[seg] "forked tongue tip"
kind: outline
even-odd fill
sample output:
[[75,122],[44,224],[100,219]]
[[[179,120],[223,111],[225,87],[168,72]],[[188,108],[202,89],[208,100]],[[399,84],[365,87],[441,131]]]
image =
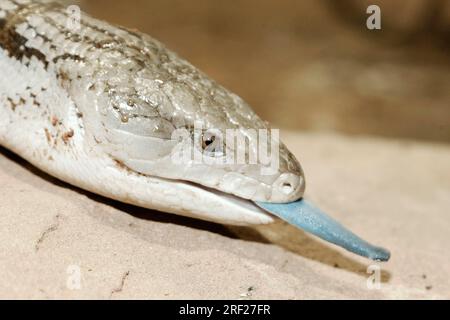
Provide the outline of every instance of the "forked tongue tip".
[[280,204],[256,202],[258,206],[299,228],[317,236],[322,239],[342,247],[349,251],[376,261],[388,261],[390,257],[390,252],[382,247],[375,246],[362,239],[307,201],[303,199],[292,203]]

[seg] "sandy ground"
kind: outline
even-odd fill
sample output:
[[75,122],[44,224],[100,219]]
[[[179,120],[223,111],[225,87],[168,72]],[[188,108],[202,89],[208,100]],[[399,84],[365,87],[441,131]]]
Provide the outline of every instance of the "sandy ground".
[[0,298],[108,298],[208,299],[215,298],[238,299],[371,298],[450,298],[450,218],[450,146],[340,136],[287,133],[284,139],[304,165],[308,179],[307,195],[324,209],[366,239],[391,249],[392,260],[381,266],[381,289],[370,290],[367,286],[367,269],[371,262],[325,243],[281,222],[268,226],[240,228],[217,225],[125,205],[76,190],[41,173],[5,150],[0,152]]

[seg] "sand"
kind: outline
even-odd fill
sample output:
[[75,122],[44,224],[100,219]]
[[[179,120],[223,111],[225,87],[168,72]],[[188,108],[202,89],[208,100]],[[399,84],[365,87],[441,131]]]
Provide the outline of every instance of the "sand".
[[[133,207],[102,198],[70,187],[43,174],[3,149],[0,155],[0,298],[28,298],[171,299],[389,299],[450,298],[450,167],[450,146],[446,145],[321,134],[286,133],[284,140],[301,161],[307,174],[307,197],[363,237],[392,251],[392,260],[387,263],[374,263],[335,247],[279,221],[271,225],[248,228],[223,226]],[[381,287],[368,286],[368,267],[372,265],[369,269],[380,268]]]

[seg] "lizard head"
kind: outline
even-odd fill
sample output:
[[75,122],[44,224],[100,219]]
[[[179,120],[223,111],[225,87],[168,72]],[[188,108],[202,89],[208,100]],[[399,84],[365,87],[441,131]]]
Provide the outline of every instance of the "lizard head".
[[101,72],[96,75],[96,105],[102,118],[96,126],[102,130],[95,130],[96,141],[104,141],[108,153],[133,171],[146,175],[192,183],[249,200],[276,203],[294,202],[302,197],[305,185],[303,171],[298,161],[280,140],[278,131],[270,129],[267,123],[261,120],[243,99],[223,88],[194,67],[163,47],[147,51],[149,56],[139,56],[129,60],[108,60],[109,66],[103,65]]

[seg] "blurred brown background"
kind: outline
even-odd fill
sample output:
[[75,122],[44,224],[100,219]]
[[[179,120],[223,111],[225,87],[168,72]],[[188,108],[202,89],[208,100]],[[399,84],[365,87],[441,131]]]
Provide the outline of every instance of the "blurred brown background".
[[[103,19],[148,33],[162,42],[227,87],[247,100],[260,115],[275,127],[294,130],[333,131],[355,134],[365,134],[410,139],[450,142],[450,0],[347,1],[319,0],[251,0],[229,1],[197,0],[130,0],[93,0],[80,2],[83,10]],[[366,9],[369,4],[380,5],[382,13],[382,31],[369,31],[366,27]]]

